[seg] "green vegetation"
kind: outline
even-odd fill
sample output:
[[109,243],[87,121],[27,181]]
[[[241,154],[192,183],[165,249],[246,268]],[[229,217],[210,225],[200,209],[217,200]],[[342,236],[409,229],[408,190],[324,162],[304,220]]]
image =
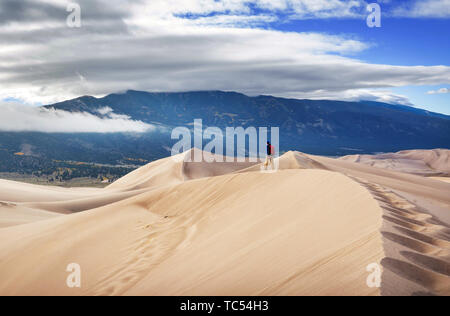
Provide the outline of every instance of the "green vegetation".
[[112,183],[140,166],[129,165],[125,166],[119,165],[104,165],[100,164],[71,161],[67,161],[51,160],[34,156],[20,155],[6,151],[0,151],[0,178],[39,184],[64,185],[73,184],[69,186],[105,186],[109,183]]

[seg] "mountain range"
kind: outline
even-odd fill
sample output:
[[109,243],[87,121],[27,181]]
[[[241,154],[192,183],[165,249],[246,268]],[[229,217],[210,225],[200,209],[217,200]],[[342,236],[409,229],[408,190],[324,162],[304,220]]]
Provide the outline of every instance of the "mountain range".
[[112,94],[100,99],[88,96],[47,106],[53,108],[73,112],[86,112],[101,116],[97,109],[106,107],[110,108],[117,114],[124,114],[134,119],[149,123],[156,123],[170,127],[191,125],[195,119],[202,119],[204,125],[222,128],[239,126],[246,127],[280,127],[281,151],[294,148],[306,152],[329,155],[338,155],[350,152],[384,152],[408,149],[430,149],[450,146],[450,117],[407,106],[389,104],[370,101],[350,102],[319,100],[303,100],[279,98],[268,96],[250,97],[240,93],[216,91],[175,93],[151,93],[136,91],[127,91],[126,93]]
[[[223,129],[227,127],[280,127],[280,153],[295,149],[307,153],[334,156],[340,156],[352,154],[366,154],[414,149],[450,148],[450,116],[430,112],[412,107],[369,101],[349,102],[326,100],[303,100],[261,96],[251,97],[236,92],[204,91],[173,93],[153,93],[130,90],[126,92],[108,95],[102,98],[85,96],[44,107],[71,112],[84,112],[103,117],[101,109],[107,108],[115,114],[125,115],[134,120],[165,127],[148,133],[82,134],[23,132],[0,132],[0,159],[2,166],[0,172],[37,169],[43,162],[58,161],[78,161],[117,165],[124,165],[137,161],[143,163],[170,155],[170,148],[177,141],[171,139],[171,129],[178,126],[191,127],[195,119],[202,119],[204,126],[214,126]],[[18,156],[13,154],[23,151],[24,146],[28,149],[24,156]]]

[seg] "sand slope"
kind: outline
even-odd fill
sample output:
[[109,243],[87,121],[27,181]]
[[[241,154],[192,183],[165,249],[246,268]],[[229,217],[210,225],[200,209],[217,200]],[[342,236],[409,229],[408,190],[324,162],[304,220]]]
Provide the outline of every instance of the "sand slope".
[[448,183],[450,183],[450,177],[430,177],[430,179],[432,179],[445,182]]
[[446,176],[450,176],[450,150],[442,149],[438,149],[434,150],[415,150],[403,151],[396,153],[391,153],[375,155],[355,155],[342,157],[341,160],[360,163],[371,166],[409,173],[429,176],[433,175],[437,176],[441,175]]
[[[449,294],[449,235],[447,216],[450,203],[449,192],[450,184],[355,163],[290,152],[279,158],[280,171],[275,173],[261,173],[259,163],[188,163],[185,158],[189,153],[155,162],[137,170],[105,189],[81,190],[46,188],[0,182],[1,200],[5,201],[0,207],[0,295],[308,295]],[[372,263],[382,263],[384,267],[382,289],[367,287],[367,266]],[[79,263],[82,269],[82,286],[79,290],[66,287],[66,266],[71,263]],[[14,207],[25,217],[20,220],[13,218]]]
[[346,161],[314,156],[310,156],[331,170],[345,174],[359,182],[369,190],[379,203],[383,210],[383,225],[382,229],[385,257],[382,262],[384,268],[382,290],[382,295],[450,295],[450,184],[445,182],[400,172],[371,167],[364,164],[354,163]]

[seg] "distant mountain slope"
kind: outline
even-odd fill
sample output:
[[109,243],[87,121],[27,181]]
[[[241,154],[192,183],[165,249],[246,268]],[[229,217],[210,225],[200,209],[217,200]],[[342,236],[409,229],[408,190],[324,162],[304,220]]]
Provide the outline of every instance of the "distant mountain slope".
[[280,126],[281,150],[297,149],[320,154],[336,155],[348,153],[362,153],[396,151],[407,149],[415,149],[450,148],[450,117],[411,107],[367,101],[355,102],[286,99],[267,96],[249,97],[240,93],[215,91],[174,93],[151,93],[136,91],[127,91],[126,93],[109,95],[103,98],[84,97],[47,106],[57,109],[75,112],[87,112],[101,116],[97,110],[109,106],[115,113],[128,115],[134,119],[150,123],[156,122],[169,126],[184,126],[192,123],[194,119],[202,118],[205,126],[217,126],[221,128],[229,126],[268,126]]

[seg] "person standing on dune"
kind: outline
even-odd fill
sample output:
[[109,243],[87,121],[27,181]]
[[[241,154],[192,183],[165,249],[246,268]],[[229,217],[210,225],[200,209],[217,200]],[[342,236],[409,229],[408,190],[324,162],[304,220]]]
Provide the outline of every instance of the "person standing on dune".
[[267,143],[267,155],[266,160],[264,164],[266,171],[270,163],[271,167],[271,169],[274,170],[274,164],[273,157],[275,153],[275,150],[274,145],[273,147],[269,141]]

